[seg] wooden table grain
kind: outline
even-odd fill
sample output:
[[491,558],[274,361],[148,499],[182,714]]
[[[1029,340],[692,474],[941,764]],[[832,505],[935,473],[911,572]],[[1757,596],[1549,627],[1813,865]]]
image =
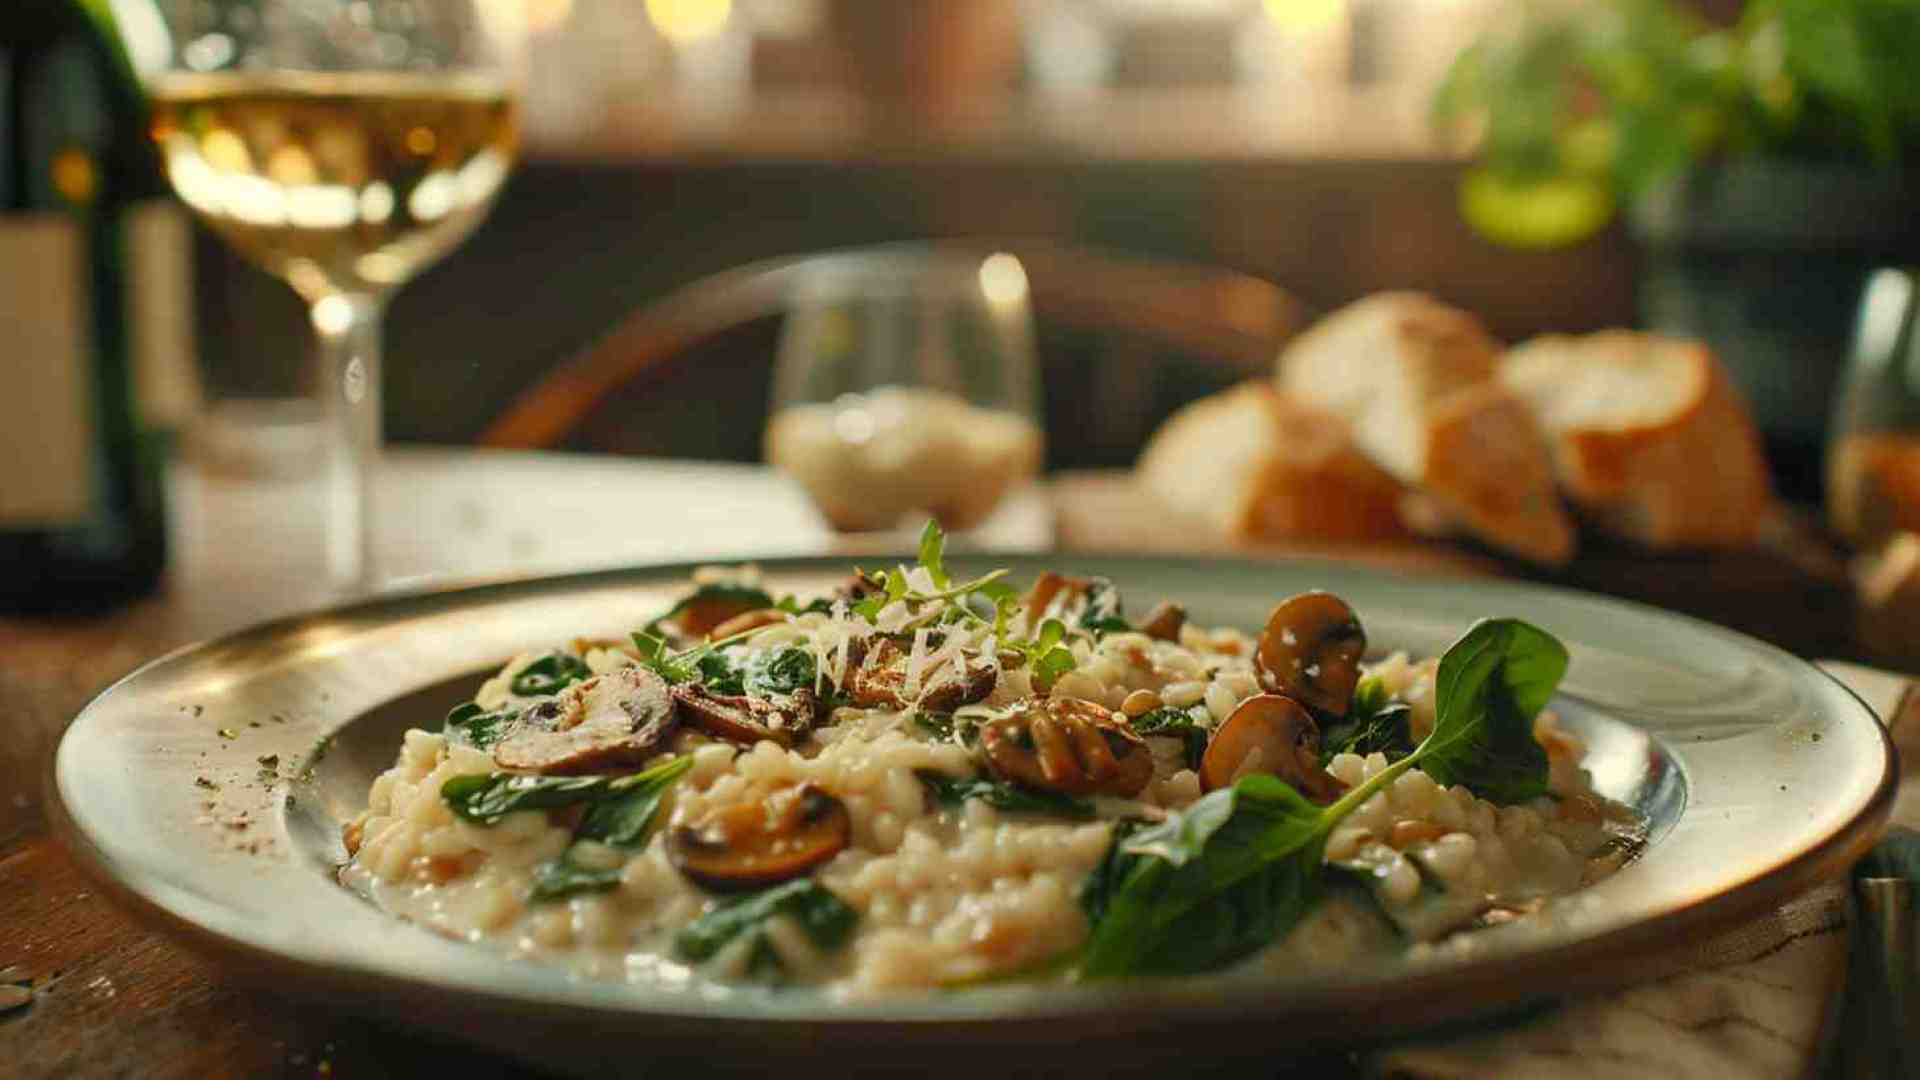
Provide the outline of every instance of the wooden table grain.
[[[149,1076],[169,1077],[454,1075],[469,1078],[539,1075],[528,1067],[418,1035],[383,1017],[341,1014],[238,981],[119,909],[50,836],[43,794],[51,750],[65,724],[90,697],[143,662],[185,643],[322,602],[317,494],[305,480],[242,478],[187,464],[173,470],[174,560],[161,594],[107,617],[84,620],[0,620],[0,981],[29,984],[31,1003],[0,1014],[0,1077]],[[790,484],[759,468],[472,451],[404,451],[394,454],[383,482],[381,554],[388,571],[414,585],[659,560],[832,552],[837,542]],[[978,539],[1009,548],[1103,549],[1180,546],[1157,517],[1149,530],[1123,482],[1110,477],[1068,477],[1043,498],[1031,492],[998,515]],[[1511,571],[1497,559],[1432,544],[1368,551],[1277,550],[1266,554],[1353,557],[1401,569],[1463,576]],[[1342,1071],[1347,1062],[1337,1057],[1318,1064]]]

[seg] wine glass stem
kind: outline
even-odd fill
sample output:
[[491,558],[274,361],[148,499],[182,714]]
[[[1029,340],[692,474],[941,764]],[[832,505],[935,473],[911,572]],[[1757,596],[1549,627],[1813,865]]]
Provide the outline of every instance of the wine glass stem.
[[311,316],[319,341],[320,382],[326,437],[326,546],[329,573],[335,587],[347,593],[370,593],[379,583],[373,540],[373,504],[382,439],[381,372],[381,333],[384,299],[366,294],[331,294],[312,303]]

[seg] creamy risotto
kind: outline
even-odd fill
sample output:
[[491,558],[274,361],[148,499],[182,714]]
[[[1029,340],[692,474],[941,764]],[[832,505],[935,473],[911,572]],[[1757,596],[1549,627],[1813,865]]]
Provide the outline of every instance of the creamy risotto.
[[918,565],[856,576],[829,597],[771,597],[747,570],[702,573],[683,602],[626,641],[578,640],[514,658],[436,730],[413,730],[346,830],[343,881],[390,910],[450,935],[562,961],[591,976],[813,983],[845,995],[911,991],[1006,977],[1077,979],[1343,964],[1383,951],[1414,949],[1508,919],[1613,872],[1633,851],[1632,815],[1590,791],[1580,741],[1543,708],[1567,663],[1558,641],[1519,620],[1484,619],[1440,658],[1368,660],[1361,619],[1336,596],[1312,592],[1284,600],[1257,633],[1197,627],[1171,602],[1128,620],[1114,582],[1049,574],[1019,591],[997,575],[963,582],[949,578],[932,528]]

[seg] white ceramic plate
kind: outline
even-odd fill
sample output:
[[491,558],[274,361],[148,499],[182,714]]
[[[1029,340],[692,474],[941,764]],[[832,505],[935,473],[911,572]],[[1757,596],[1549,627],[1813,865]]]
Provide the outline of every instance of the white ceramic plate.
[[[860,1054],[860,1060],[935,1061],[941,1047],[1017,1046],[1024,1065],[1187,1059],[1231,1038],[1237,1052],[1360,1038],[1635,978],[1649,956],[1752,915],[1844,867],[1873,841],[1894,790],[1890,746],[1875,716],[1853,695],[1811,665],[1733,632],[1638,605],[1536,586],[1393,577],[1330,564],[1066,557],[993,560],[1026,579],[1049,567],[1113,577],[1138,610],[1163,597],[1181,600],[1199,623],[1257,628],[1276,600],[1306,588],[1330,588],[1357,608],[1375,648],[1435,654],[1481,615],[1520,615],[1567,641],[1573,660],[1556,707],[1589,741],[1597,787],[1648,815],[1652,841],[1637,863],[1525,925],[1492,933],[1467,961],[1283,978],[1233,977],[1044,989],[1003,986],[882,1003],[838,1004],[815,992],[582,981],[564,971],[440,937],[390,917],[332,882],[341,824],[359,809],[371,778],[391,763],[405,727],[432,725],[508,655],[582,635],[619,635],[662,608],[685,584],[686,566],[620,571],[403,596],[269,624],[158,659],[102,694],[75,721],[58,750],[54,785],[74,849],[128,899],[190,939],[290,991],[325,996],[385,1017],[444,1029],[545,1063],[594,1068],[644,1055],[751,1063],[799,1050]],[[844,577],[843,559],[767,563],[775,590],[823,591]]]

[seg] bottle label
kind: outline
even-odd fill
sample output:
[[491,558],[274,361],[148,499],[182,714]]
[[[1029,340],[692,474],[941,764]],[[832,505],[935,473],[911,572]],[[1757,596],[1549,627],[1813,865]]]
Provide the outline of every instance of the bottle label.
[[85,522],[93,506],[94,424],[92,362],[84,239],[80,229],[63,213],[12,214],[0,221],[0,326],[6,329],[1,343],[0,388],[0,526],[60,527]]
[[124,218],[124,235],[127,253],[127,321],[134,374],[134,390],[141,423],[148,427],[169,430],[183,429],[198,411],[202,397],[195,353],[191,259],[191,224],[184,211],[170,199],[152,199],[133,205]]

